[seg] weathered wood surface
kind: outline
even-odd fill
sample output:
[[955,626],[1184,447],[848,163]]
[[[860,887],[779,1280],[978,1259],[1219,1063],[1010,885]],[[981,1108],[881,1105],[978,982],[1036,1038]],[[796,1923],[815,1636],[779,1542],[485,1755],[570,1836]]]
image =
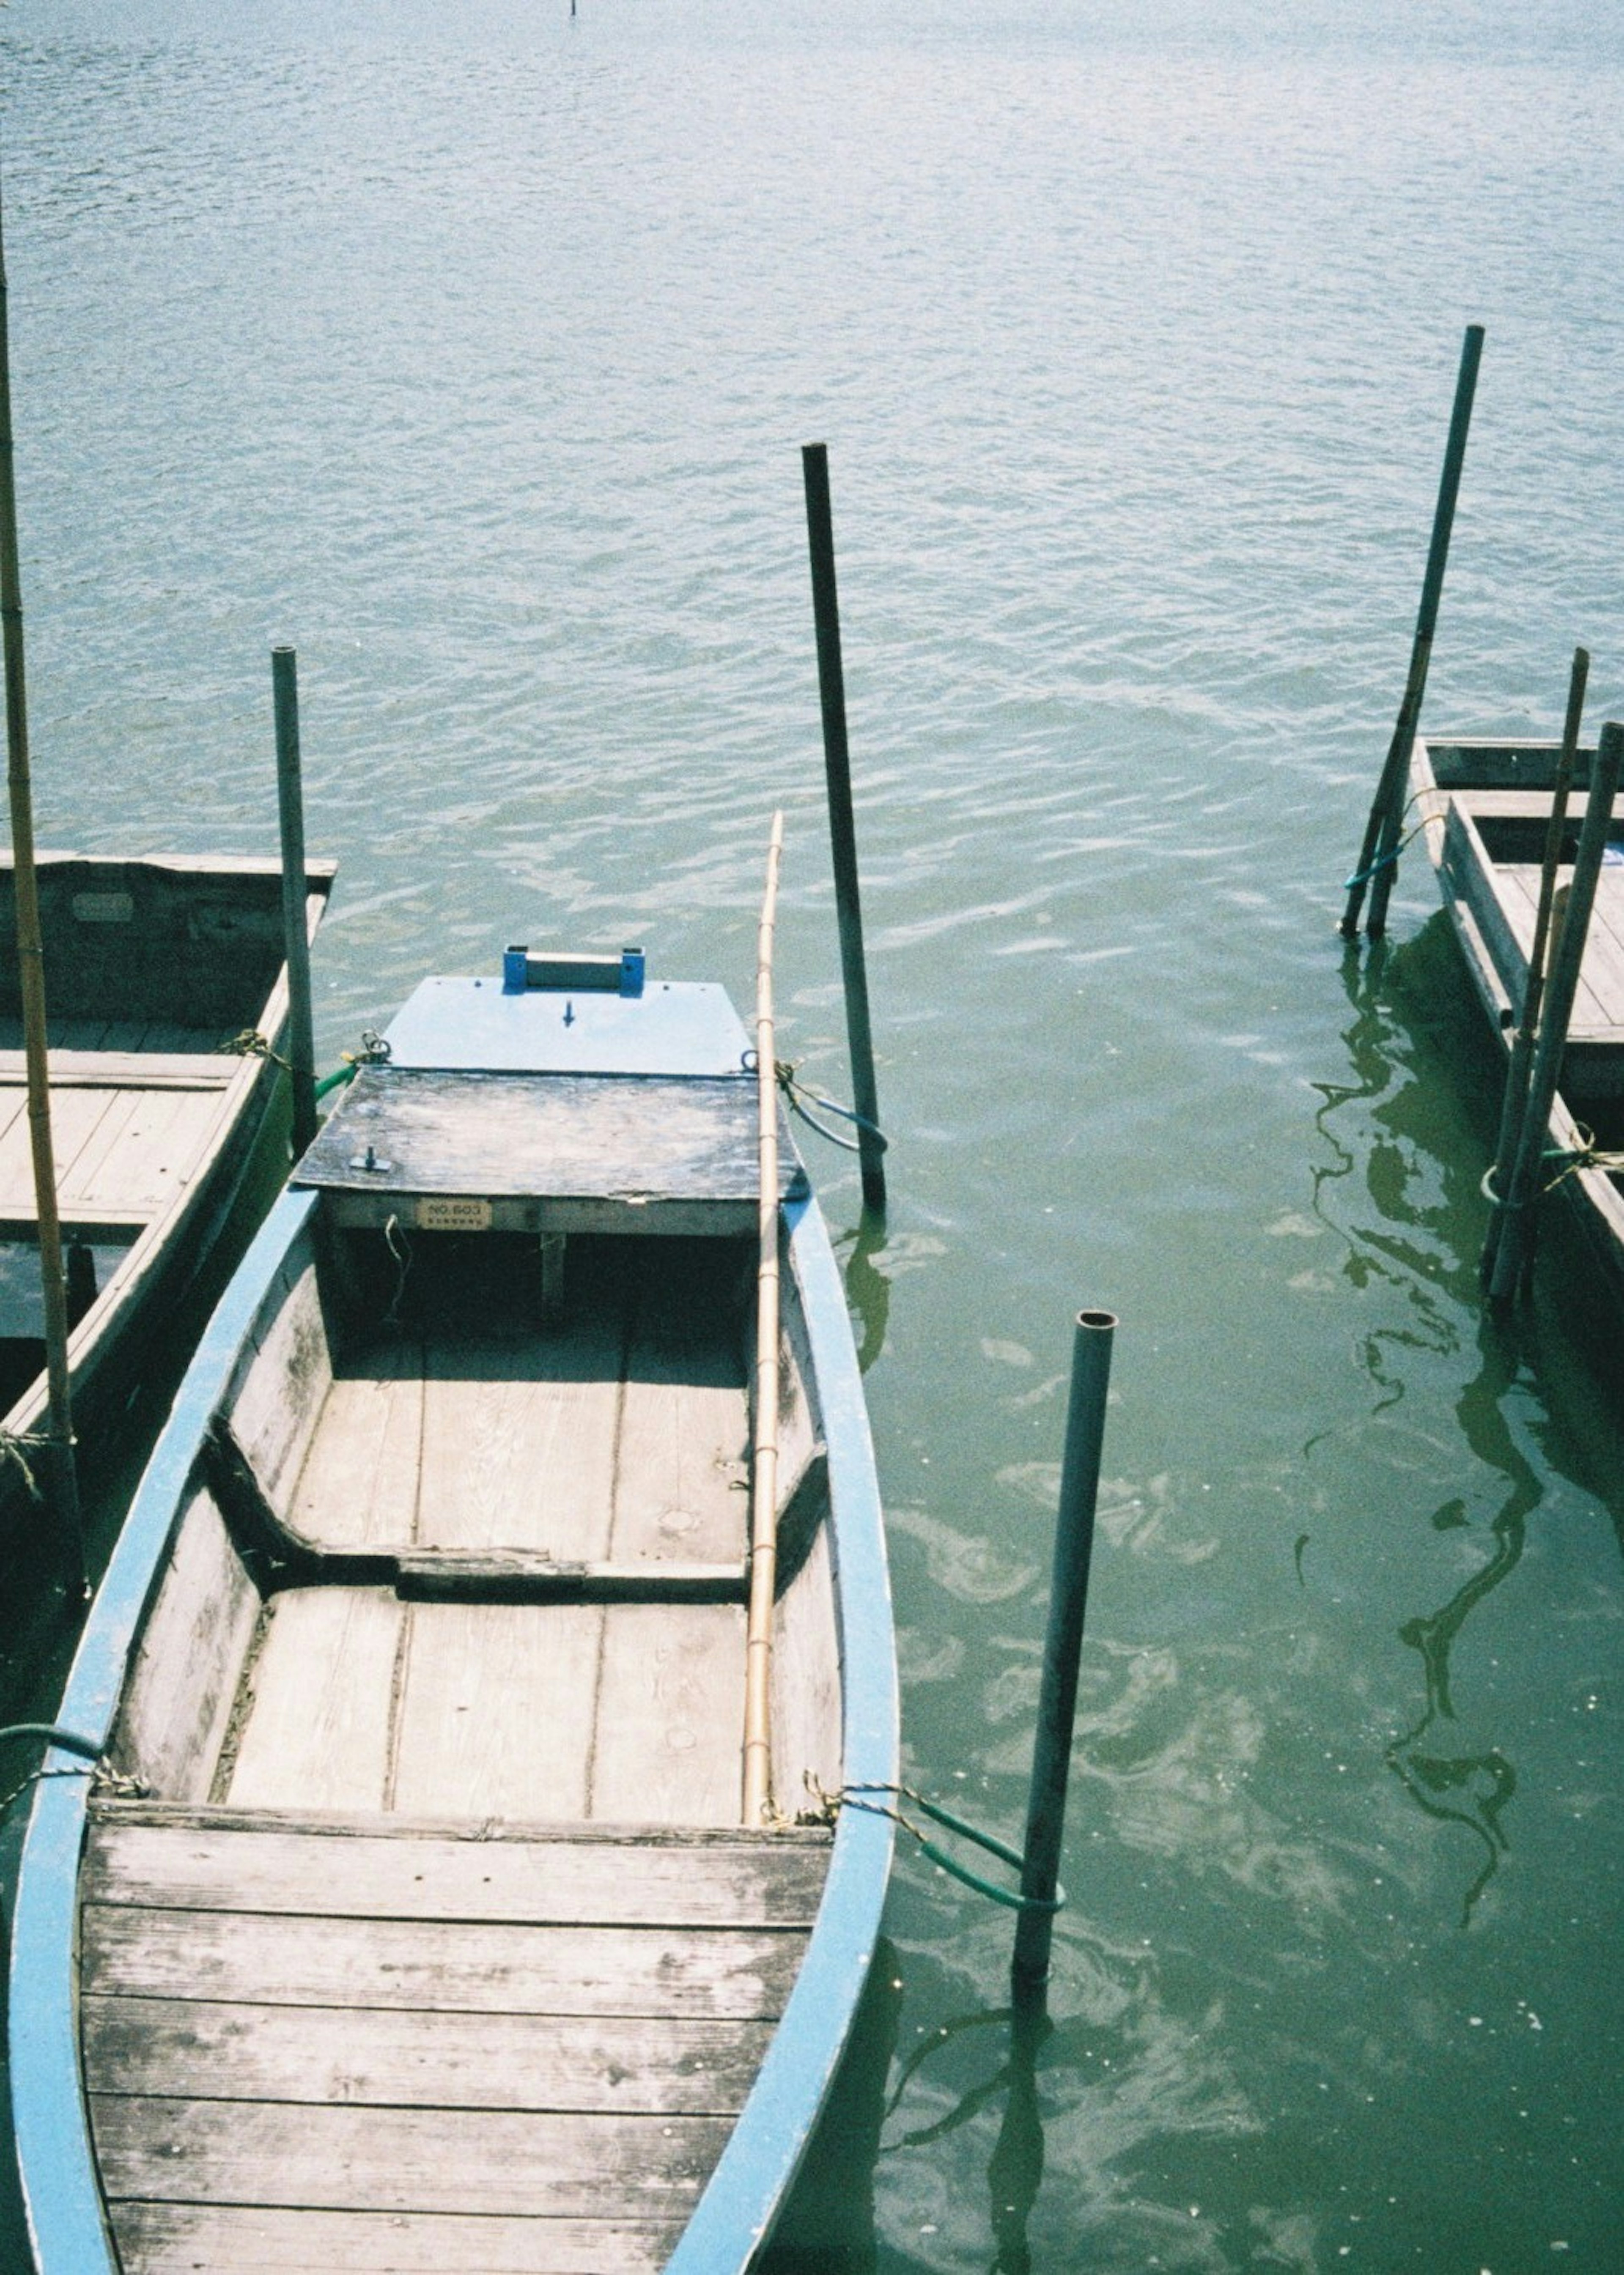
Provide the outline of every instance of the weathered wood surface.
[[117,2206],[118,2239],[127,2275],[330,2275],[336,2268],[361,2275],[658,2275],[673,2249],[684,2220],[681,2215],[641,2221],[551,2218],[542,2230],[534,2219],[375,2212],[340,2213],[251,2207],[129,2203]]
[[105,2192],[110,2198],[272,2204],[289,2208],[514,2215],[535,2218],[593,2217],[609,2205],[679,2214],[692,2204],[727,2141],[729,2118],[404,2109],[149,2098],[95,2093],[91,2101],[93,2128]]
[[[46,853],[40,857],[38,889],[55,1032],[60,1024],[103,1024],[111,1018],[141,1027],[166,1024],[185,1033],[211,1030],[215,1039],[256,1019],[282,963],[280,864],[271,861],[223,858],[126,860]],[[15,884],[9,857],[0,859],[0,1016],[17,1017],[19,1006],[11,907]],[[333,864],[312,860],[306,866],[311,902],[319,907],[331,888]]]
[[372,1920],[104,1906],[87,1901],[81,1910],[83,1990],[137,1998],[230,1999],[257,2003],[582,2015],[629,2012],[688,2017],[769,2018],[782,2010],[804,1939],[790,1931],[548,1926],[520,1923]]
[[486,1840],[352,1825],[297,1830],[227,1813],[107,1803],[95,1811],[82,1880],[80,2039],[98,2162],[125,2272],[349,2266],[418,2275],[526,2269],[630,2270],[662,2264],[726,2141],[799,1968],[829,1850],[824,1834],[677,1837],[644,1830]]
[[114,1738],[115,1759],[154,1790],[178,1800],[207,1799],[237,1692],[242,1664],[259,1614],[260,1599],[230,1544],[213,1499],[198,1490],[179,1521],[171,1557],[142,1632]]
[[[757,1190],[755,1084],[749,1077],[675,1077],[488,1074],[365,1066],[298,1168],[296,1183],[364,1194],[439,1194],[461,1197],[637,1197],[647,1201],[752,1201]],[[788,1193],[801,1175],[792,1145],[785,1143],[781,1186]],[[370,1145],[376,1166],[359,1167]]]
[[[1443,820],[1443,863],[1459,902],[1469,911],[1496,979],[1514,1009],[1524,990],[1538,906],[1540,861],[1533,847],[1527,860],[1497,861],[1491,858],[1477,823],[1491,807],[1505,806],[1514,794],[1472,792],[1452,797]],[[1579,1094],[1614,1094],[1624,1089],[1624,868],[1605,865],[1601,869],[1574,1007],[1565,1063],[1567,1085]],[[1518,794],[1516,802],[1542,818],[1549,813],[1549,800]]]
[[742,1719],[743,1615],[739,1604],[640,1603],[525,1605],[404,1600],[388,1588],[289,1588],[272,1598],[238,1713],[234,1755],[214,1782],[215,1797],[236,1805],[502,1816],[724,1824],[736,1819]]
[[623,2016],[553,2017],[540,2029],[532,2016],[118,1998],[90,1996],[81,2005],[81,2029],[87,2070],[127,2095],[322,2105],[701,2115],[730,2114],[742,2105],[770,2037],[773,2021]]
[[580,1921],[623,1926],[811,1926],[820,1897],[831,1837],[823,1831],[789,1830],[765,1840],[737,1831],[674,1836],[664,1828],[621,1826],[596,1834],[577,1826],[495,1833],[426,1830],[421,1823],[358,1819],[324,1825],[279,1824],[219,1810],[181,1811],[121,1802],[103,1805],[89,1835],[87,1869],[98,1901],[199,1910],[238,1908],[263,1913],[308,1912],[315,1896],[322,1911],[335,1916],[504,1919],[560,1924]]
[[[721,1304],[684,1243],[646,1243],[647,1266],[621,1288],[592,1292],[552,1328],[525,1322],[367,1335],[338,1359],[287,1506],[290,1524],[303,1538],[326,1546],[378,1546],[469,1553],[526,1551],[558,1564],[744,1564],[748,1513],[748,1395],[734,1310]],[[279,1393],[268,1345],[246,1389],[252,1414],[234,1423],[244,1448],[294,1439],[292,1408],[308,1394],[294,1383]],[[285,1493],[286,1461],[265,1482],[272,1500]],[[321,1362],[313,1351],[299,1380],[315,1383]],[[276,1408],[290,1415],[277,1437]]]

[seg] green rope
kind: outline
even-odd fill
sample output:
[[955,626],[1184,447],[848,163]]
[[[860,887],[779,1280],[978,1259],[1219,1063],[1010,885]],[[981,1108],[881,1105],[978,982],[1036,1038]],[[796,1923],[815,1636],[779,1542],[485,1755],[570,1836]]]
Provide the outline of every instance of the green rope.
[[842,1788],[840,1794],[825,1799],[888,1818],[914,1838],[927,1858],[952,1878],[1002,1907],[1020,1912],[1057,1913],[1066,1903],[1065,1891],[1057,1885],[1054,1899],[1033,1898],[996,1885],[960,1863],[895,1808],[865,1796],[894,1793],[912,1804],[933,1821],[1021,1872],[1025,1860],[1018,1850],[913,1789],[899,1785],[859,1785]]
[[804,1100],[827,1112],[832,1113],[872,1136],[881,1153],[888,1150],[888,1139],[875,1123],[857,1111],[813,1092],[797,1081],[796,1062],[774,1061],[775,1077],[790,1109],[827,1141],[848,1152],[860,1152],[860,1140],[847,1138],[827,1126],[802,1103]]

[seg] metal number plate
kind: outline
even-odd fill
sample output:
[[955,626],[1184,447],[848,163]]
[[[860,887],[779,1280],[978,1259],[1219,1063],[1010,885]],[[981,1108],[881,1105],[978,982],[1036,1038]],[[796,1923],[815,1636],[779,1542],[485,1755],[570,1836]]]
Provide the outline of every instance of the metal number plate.
[[486,1199],[428,1196],[418,1199],[415,1221],[419,1229],[449,1231],[479,1231],[489,1228],[492,1220],[492,1205]]

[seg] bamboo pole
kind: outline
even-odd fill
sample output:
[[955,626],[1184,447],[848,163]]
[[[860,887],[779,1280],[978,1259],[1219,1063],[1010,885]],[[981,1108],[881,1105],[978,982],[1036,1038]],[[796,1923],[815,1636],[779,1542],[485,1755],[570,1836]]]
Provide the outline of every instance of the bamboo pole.
[[8,784],[14,858],[16,922],[28,1098],[27,1110],[38,1221],[47,1367],[49,1481],[71,1583],[83,1591],[85,1561],[72,1417],[67,1297],[51,1137],[42,937],[38,899],[26,709],[22,607],[9,361],[9,307],[3,238],[0,234],[0,645],[4,648],[8,752]]
[[1484,1287],[1490,1286],[1505,1220],[1504,1197],[1513,1173],[1524,1116],[1544,989],[1546,954],[1556,884],[1565,836],[1568,797],[1574,775],[1590,659],[1587,652],[1580,646],[1574,652],[1563,734],[1553,780],[1552,809],[1544,850],[1537,917],[1516,1032],[1512,1042],[1493,1167],[1489,1183],[1492,1205],[1480,1264],[1480,1277]]
[[861,918],[827,449],[820,443],[803,446],[803,459],[832,850],[854,1103],[857,1115],[858,1149],[865,1205],[883,1214],[887,1197]]
[[1504,1201],[1504,1222],[1490,1285],[1491,1300],[1501,1304],[1514,1296],[1532,1256],[1535,1236],[1533,1206],[1603,854],[1605,849],[1624,751],[1624,725],[1609,722],[1601,730],[1567,903],[1557,936],[1512,1179]]
[[1384,934],[1404,803],[1403,787],[1425,688],[1484,338],[1484,328],[1471,324],[1465,331],[1454,405],[1409,672],[1394,734],[1371,811],[1340,929],[1346,939],[1356,938],[1367,885],[1371,894],[1366,935],[1374,940]]
[[782,812],[773,819],[759,937],[756,998],[759,1177],[757,1349],[753,1430],[749,1606],[747,1634],[743,1822],[752,1828],[771,1821],[770,1682],[772,1630],[775,1599],[780,1315],[779,1245],[779,1171],[773,971],[775,914],[783,832]]
[[289,997],[289,1055],[292,1099],[291,1152],[298,1160],[313,1140],[317,1128],[306,858],[298,721],[296,655],[292,646],[280,646],[272,651],[273,698],[277,762],[284,942]]

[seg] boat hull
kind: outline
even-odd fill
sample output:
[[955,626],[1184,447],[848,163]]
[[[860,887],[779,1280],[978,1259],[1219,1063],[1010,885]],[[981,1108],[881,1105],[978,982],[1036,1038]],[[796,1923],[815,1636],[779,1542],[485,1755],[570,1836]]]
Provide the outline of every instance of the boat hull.
[[[895,1660],[873,1458],[839,1274],[817,1206],[797,1183],[782,1207],[787,1372],[773,1744],[781,1829],[739,1825],[736,1715],[743,1715],[744,1478],[733,1471],[749,1390],[735,1330],[753,1297],[729,1196],[708,1236],[622,1192],[620,1228],[574,1230],[561,1309],[534,1268],[534,1228],[465,1228],[504,1195],[412,1191],[372,1224],[341,1181],[287,1194],[253,1244],[200,1347],[99,1593],[61,1712],[86,1751],[147,1790],[139,1799],[68,1774],[42,1783],[28,1827],[13,1936],[12,2066],[19,2157],[37,2267],[49,2271],[231,2264],[250,2234],[264,2264],[414,2268],[495,2265],[744,2268],[772,2228],[842,2056],[875,1946],[890,1857],[889,1821],[818,1800],[896,1777]],[[382,1089],[356,1109],[389,1116],[402,1095]]]

